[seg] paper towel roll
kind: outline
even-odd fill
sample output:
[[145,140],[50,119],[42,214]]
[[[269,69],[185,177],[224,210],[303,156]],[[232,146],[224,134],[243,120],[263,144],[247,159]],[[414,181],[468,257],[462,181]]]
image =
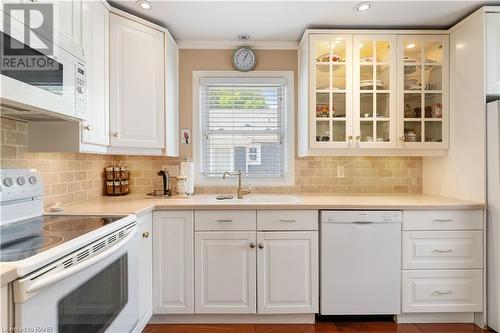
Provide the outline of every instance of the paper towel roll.
[[189,195],[193,195],[194,193],[194,162],[181,162],[180,167],[180,171],[183,172],[186,177],[186,194]]

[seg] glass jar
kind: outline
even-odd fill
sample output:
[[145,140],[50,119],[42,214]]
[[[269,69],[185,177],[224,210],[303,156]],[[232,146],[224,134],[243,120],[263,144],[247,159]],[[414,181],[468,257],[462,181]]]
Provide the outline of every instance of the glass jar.
[[106,184],[106,192],[109,196],[110,195],[114,194],[114,190],[113,181],[107,181]]
[[106,167],[105,169],[106,175],[106,179],[109,180],[114,180],[114,176],[113,167]]

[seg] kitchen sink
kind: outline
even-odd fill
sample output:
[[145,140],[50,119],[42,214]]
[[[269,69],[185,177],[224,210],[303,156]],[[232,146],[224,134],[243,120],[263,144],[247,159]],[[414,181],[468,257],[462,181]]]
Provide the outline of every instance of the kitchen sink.
[[302,201],[299,197],[291,195],[250,195],[238,200],[235,196],[233,199],[229,199],[219,200],[214,197],[209,199],[210,202],[218,203],[223,204],[240,204],[244,203],[253,204],[277,204],[284,203],[282,204],[291,203],[299,203]]

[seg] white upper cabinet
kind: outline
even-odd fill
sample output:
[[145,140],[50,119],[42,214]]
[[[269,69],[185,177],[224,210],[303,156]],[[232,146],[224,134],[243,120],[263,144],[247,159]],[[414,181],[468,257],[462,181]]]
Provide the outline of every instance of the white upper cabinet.
[[119,15],[111,13],[110,18],[110,77],[110,121],[111,147],[153,148],[162,150],[165,146],[165,33]]
[[299,46],[299,70],[298,155],[391,155],[406,154],[419,155],[430,155],[443,154],[448,147],[448,121],[449,117],[448,88],[448,35],[401,35],[404,31],[385,34],[375,31],[367,35],[362,32],[350,31],[344,35],[340,29],[330,33],[326,30],[306,32]]
[[486,74],[487,80],[487,95],[500,95],[500,24],[500,12],[491,12],[486,14],[486,54],[487,60],[486,66],[487,70]]
[[93,144],[107,146],[109,143],[109,50],[108,11],[102,2],[98,1],[84,1],[82,5],[82,42],[84,50],[86,63],[87,96],[85,114],[79,116],[85,120],[82,124],[81,139],[83,144]]
[[[27,3],[35,2],[35,4],[52,4],[53,22],[53,32],[49,31],[40,31],[48,38],[52,40],[58,45],[65,48],[67,51],[80,58],[84,56],[81,45],[82,39],[82,9],[83,3],[89,1],[75,0],[41,0],[33,1],[23,0]],[[32,26],[37,26],[38,22],[31,22]]]
[[399,115],[399,148],[438,148],[442,149],[448,147],[448,104],[448,36],[436,35],[404,35],[398,37],[399,95],[400,96],[398,105]]
[[353,104],[354,146],[361,148],[396,148],[396,139],[397,87],[396,36],[354,36],[353,51],[353,87]]
[[312,35],[310,42],[310,54],[312,58],[309,64],[310,79],[309,83],[310,91],[310,109],[316,111],[310,113],[309,127],[312,135],[309,139],[311,148],[349,148],[352,141],[352,73],[351,52],[352,37],[348,35]]

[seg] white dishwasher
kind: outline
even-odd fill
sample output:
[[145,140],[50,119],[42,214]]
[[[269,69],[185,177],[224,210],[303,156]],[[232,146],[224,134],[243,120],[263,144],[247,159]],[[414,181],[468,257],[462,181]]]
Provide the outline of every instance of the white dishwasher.
[[401,275],[401,233],[402,211],[321,211],[320,247],[320,315],[345,315],[396,314],[400,313]]

